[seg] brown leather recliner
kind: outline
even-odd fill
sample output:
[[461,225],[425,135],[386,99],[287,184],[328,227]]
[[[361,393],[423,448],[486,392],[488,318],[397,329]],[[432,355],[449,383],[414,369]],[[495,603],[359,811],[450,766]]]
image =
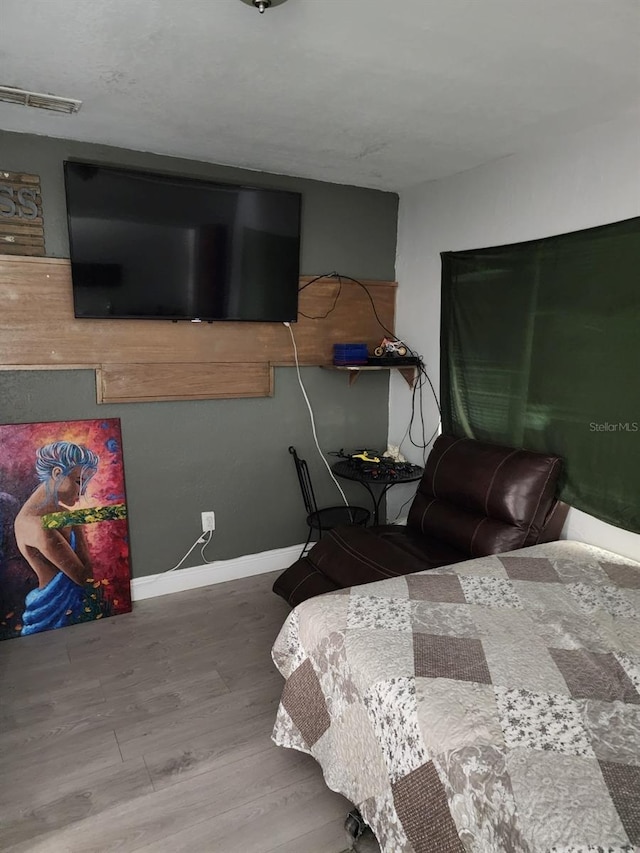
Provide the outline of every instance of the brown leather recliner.
[[366,528],[354,526],[337,528],[325,535],[308,553],[283,572],[274,583],[273,590],[293,606],[308,598],[329,591],[513,550],[559,538],[569,507],[555,498],[562,462],[559,457],[443,435],[435,441],[405,525],[383,525]]

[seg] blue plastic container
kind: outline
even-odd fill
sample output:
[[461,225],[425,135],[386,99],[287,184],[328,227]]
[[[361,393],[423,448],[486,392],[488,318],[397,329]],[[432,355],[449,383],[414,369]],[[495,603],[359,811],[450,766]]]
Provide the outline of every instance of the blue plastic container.
[[343,366],[366,365],[368,362],[368,349],[366,343],[338,343],[333,345],[333,363],[337,366]]

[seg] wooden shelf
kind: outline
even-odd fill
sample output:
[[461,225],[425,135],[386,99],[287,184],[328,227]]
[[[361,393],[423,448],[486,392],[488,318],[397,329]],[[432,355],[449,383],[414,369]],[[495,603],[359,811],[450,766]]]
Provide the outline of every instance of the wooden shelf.
[[417,379],[417,365],[405,366],[404,367],[391,365],[380,366],[374,365],[355,365],[351,366],[323,365],[325,369],[337,371],[345,371],[349,372],[349,385],[352,385],[357,379],[361,372],[370,371],[388,371],[395,370],[399,371],[411,389],[413,388]]

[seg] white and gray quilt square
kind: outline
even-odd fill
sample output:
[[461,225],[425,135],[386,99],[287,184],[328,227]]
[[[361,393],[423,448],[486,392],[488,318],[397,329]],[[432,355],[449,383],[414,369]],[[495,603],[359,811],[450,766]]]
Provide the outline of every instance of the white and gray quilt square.
[[475,622],[472,618],[467,604],[457,604],[419,600],[412,600],[411,605],[411,616],[413,633],[425,633],[456,637],[479,637],[479,632]]
[[582,712],[582,720],[595,755],[600,760],[640,766],[640,706],[618,702],[609,702],[592,699],[576,701]]
[[621,652],[614,653],[616,658],[639,694],[640,694],[640,645],[639,643],[637,656]]
[[345,645],[350,673],[360,694],[364,695],[371,685],[377,681],[391,679],[395,677],[410,677],[415,674],[414,665],[413,635],[409,632],[383,631],[372,628],[351,628],[346,631]]
[[478,577],[460,576],[460,580],[466,601],[471,604],[476,604],[493,608],[522,608],[522,603],[510,580],[492,577]]
[[597,557],[591,557],[584,555],[580,560],[566,559],[559,559],[553,560],[553,564],[559,576],[564,583],[579,583],[581,582],[596,585],[607,584],[611,582],[601,565]]
[[[585,649],[595,652],[610,652],[617,647],[616,631],[617,625],[612,625],[611,618],[604,620],[585,619],[584,615],[577,606],[568,610],[560,609],[552,609],[536,613],[536,628],[537,638],[549,648],[564,649]],[[572,597],[566,592],[567,598]]]
[[614,616],[633,618],[638,615],[635,609],[619,589],[613,586],[604,585],[598,587],[581,582],[569,584],[566,587],[575,598],[581,610],[587,614],[593,614],[600,609]]
[[484,637],[482,643],[488,667],[491,674],[491,680],[494,685],[509,688],[520,688],[536,693],[555,693],[570,696],[570,691],[548,648],[539,641],[514,635],[510,643],[509,654],[505,656],[503,643],[500,638]]
[[497,686],[494,689],[506,746],[513,749],[520,747],[532,750],[557,752],[567,755],[594,757],[594,753],[581,718],[580,708],[573,699],[563,695],[548,693],[536,693],[523,689],[513,689]]
[[636,614],[640,615],[640,589],[627,587],[627,588],[622,587],[620,590],[621,597],[628,602],[635,612]]
[[577,619],[584,619],[584,614],[574,596],[570,594],[566,586],[558,583],[533,583],[519,580],[515,580],[513,585],[525,611],[530,614],[532,618],[537,618],[542,614],[547,614],[553,612],[561,612],[566,615],[575,614]]
[[383,757],[386,763],[389,777],[392,783],[397,781],[428,761],[429,757],[425,748],[418,721],[415,679],[402,677],[378,682],[372,685],[364,698],[364,704],[372,722],[375,734],[382,748]]
[[349,598],[349,606],[347,616],[347,628],[370,628],[394,631],[411,631],[411,605],[409,599],[400,599],[354,595]]
[[592,845],[596,851],[606,849],[602,844],[624,847],[630,840],[609,794],[608,788],[595,759],[552,752],[533,752],[523,749],[517,749],[507,753],[507,765],[516,801],[520,827],[532,853],[540,853],[575,844]]

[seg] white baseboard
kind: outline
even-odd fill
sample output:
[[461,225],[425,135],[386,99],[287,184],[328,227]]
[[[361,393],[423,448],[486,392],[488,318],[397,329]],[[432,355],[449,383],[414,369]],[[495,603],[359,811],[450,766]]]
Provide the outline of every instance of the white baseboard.
[[135,601],[173,593],[279,570],[283,570],[293,563],[300,555],[302,548],[302,544],[248,555],[225,560],[215,561],[209,564],[131,579],[132,600]]

